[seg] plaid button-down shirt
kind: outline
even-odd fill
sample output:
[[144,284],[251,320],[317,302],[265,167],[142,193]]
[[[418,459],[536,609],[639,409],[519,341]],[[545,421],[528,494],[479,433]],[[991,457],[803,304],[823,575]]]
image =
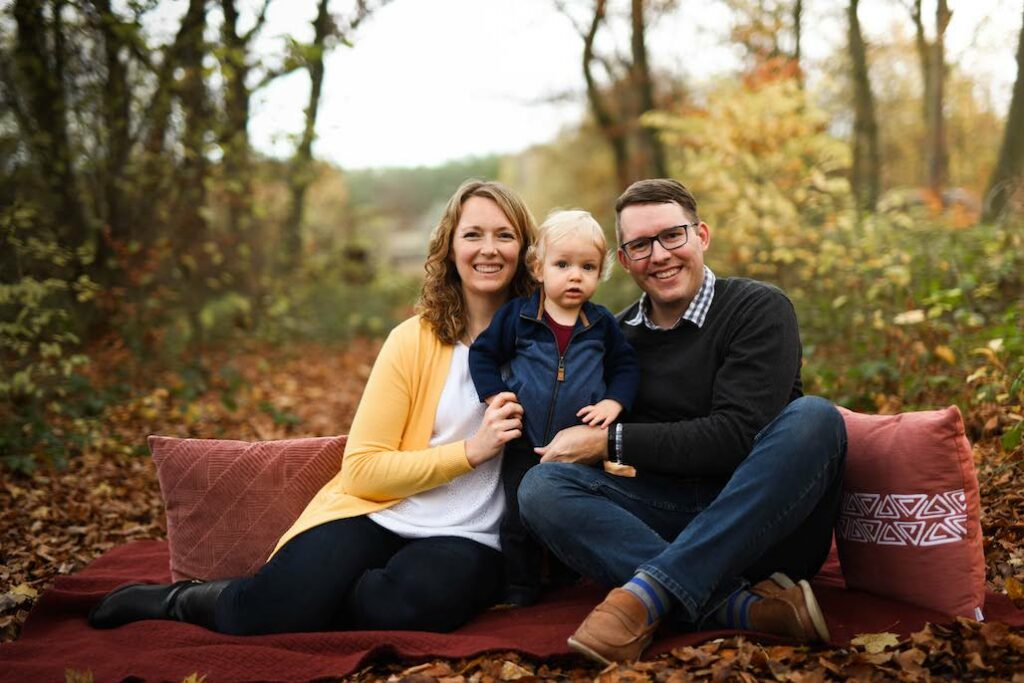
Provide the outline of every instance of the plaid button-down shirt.
[[654,323],[648,316],[648,311],[650,304],[646,292],[640,297],[637,314],[623,322],[627,325],[636,326],[642,324],[650,330],[676,329],[683,321],[687,321],[701,328],[703,325],[714,296],[716,277],[710,268],[704,265],[704,277],[700,288],[688,307],[676,323],[669,328],[663,328]]

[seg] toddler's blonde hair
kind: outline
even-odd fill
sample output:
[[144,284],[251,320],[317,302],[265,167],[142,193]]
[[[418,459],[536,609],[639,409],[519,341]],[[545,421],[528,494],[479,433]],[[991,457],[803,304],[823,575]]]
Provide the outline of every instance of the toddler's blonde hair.
[[599,265],[599,280],[607,280],[611,273],[611,254],[608,249],[607,239],[600,225],[589,212],[577,209],[570,210],[553,210],[539,227],[537,241],[527,249],[526,264],[535,277],[539,274],[548,246],[569,236],[578,236],[591,242],[602,256]]

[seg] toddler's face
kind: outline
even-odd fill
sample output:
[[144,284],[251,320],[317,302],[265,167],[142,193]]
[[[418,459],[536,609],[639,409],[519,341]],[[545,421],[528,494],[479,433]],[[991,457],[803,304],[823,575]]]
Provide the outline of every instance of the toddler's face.
[[577,311],[585,301],[589,300],[596,290],[604,255],[600,251],[591,241],[576,235],[570,235],[548,245],[538,277],[543,286],[546,299],[551,303],[566,311]]

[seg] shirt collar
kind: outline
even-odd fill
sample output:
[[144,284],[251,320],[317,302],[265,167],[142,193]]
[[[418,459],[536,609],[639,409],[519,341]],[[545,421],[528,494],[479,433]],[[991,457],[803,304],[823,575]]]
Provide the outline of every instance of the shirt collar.
[[642,324],[649,329],[656,330],[674,329],[680,326],[684,320],[702,328],[714,296],[716,277],[710,268],[705,265],[703,281],[697,293],[681,317],[670,328],[663,328],[654,323],[650,318],[648,314],[650,303],[646,293],[642,294],[639,300],[636,314],[631,319],[624,321],[626,325],[637,326]]

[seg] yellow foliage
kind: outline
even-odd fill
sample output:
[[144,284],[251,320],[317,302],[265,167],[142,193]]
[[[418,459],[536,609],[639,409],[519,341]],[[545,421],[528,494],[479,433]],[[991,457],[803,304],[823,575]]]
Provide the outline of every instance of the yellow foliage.
[[934,354],[949,365],[955,365],[956,361],[956,356],[953,350],[948,346],[944,345],[940,345],[934,348]]
[[700,217],[712,226],[714,261],[724,271],[761,277],[784,286],[814,277],[820,266],[842,257],[843,250],[825,246],[825,237],[837,227],[836,217],[850,202],[848,182],[841,175],[850,162],[847,146],[827,133],[827,117],[811,103],[793,79],[774,81],[753,89],[737,81],[723,83],[709,93],[704,109],[649,115],[644,121],[660,128],[668,148],[673,175],[683,181],[698,197]]

